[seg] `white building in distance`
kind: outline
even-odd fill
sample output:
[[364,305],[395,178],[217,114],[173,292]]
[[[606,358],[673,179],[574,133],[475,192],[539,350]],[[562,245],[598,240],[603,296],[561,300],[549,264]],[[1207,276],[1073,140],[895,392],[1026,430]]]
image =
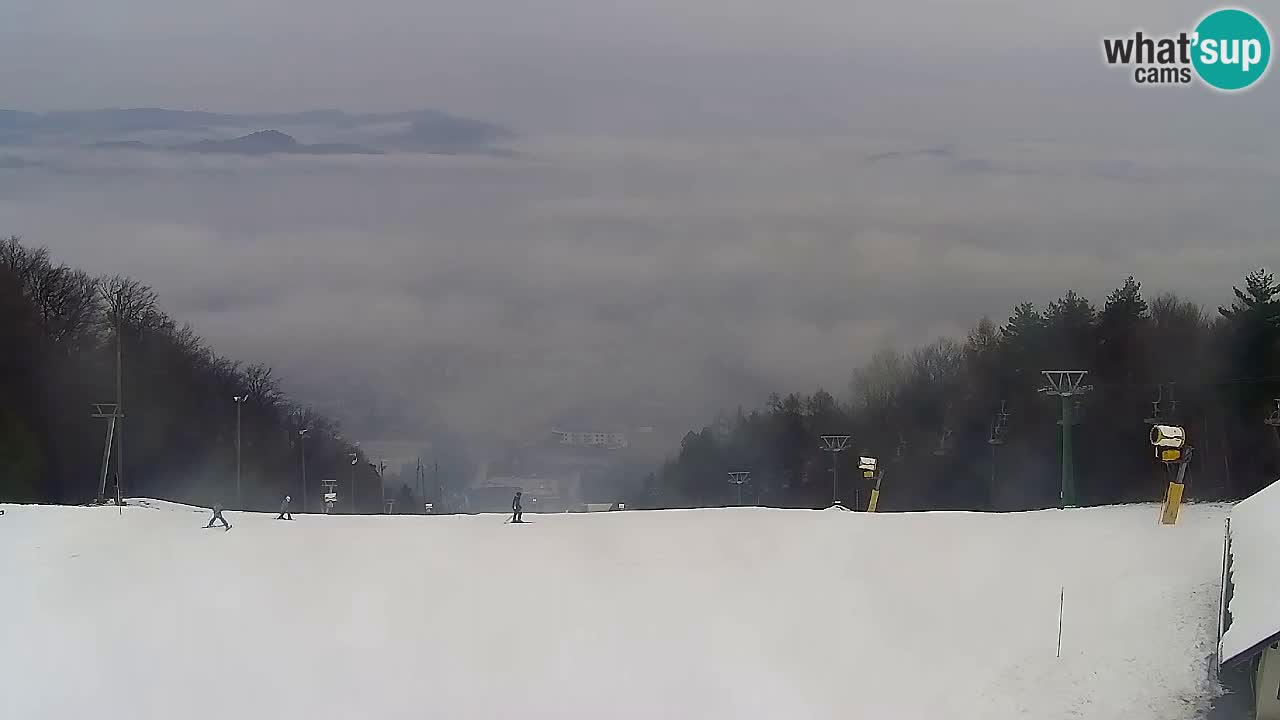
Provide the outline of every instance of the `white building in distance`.
[[600,447],[607,449],[620,449],[630,446],[625,432],[566,431],[558,430],[552,430],[553,434],[557,436],[559,444],[575,446]]

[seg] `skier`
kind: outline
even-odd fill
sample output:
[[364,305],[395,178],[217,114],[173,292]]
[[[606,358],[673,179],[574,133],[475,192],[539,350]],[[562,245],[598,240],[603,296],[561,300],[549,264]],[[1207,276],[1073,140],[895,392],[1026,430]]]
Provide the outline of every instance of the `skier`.
[[289,506],[291,501],[291,496],[286,495],[280,507],[280,515],[275,519],[282,520],[293,520],[293,519],[289,510]]
[[212,509],[213,515],[206,526],[206,529],[211,528],[214,526],[215,521],[221,522],[225,530],[229,530],[231,527],[222,515],[222,507],[221,503],[215,503]]
[[512,514],[511,522],[518,523],[522,523],[522,506],[521,501],[522,495],[522,491],[518,490],[513,497],[512,506],[513,516]]

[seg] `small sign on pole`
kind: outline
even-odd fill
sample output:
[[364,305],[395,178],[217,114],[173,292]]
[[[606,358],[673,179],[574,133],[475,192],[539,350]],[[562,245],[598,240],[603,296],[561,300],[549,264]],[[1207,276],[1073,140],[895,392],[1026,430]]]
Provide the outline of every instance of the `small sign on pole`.
[[337,483],[337,479],[327,479],[322,481],[325,491],[323,497],[324,511],[327,515],[331,513],[338,500],[338,496],[336,492]]

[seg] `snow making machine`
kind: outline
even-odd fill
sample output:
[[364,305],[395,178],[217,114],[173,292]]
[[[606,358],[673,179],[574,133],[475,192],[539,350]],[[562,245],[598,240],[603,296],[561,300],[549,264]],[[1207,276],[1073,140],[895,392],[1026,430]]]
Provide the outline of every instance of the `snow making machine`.
[[859,459],[859,468],[862,472],[864,478],[871,479],[875,481],[870,494],[870,498],[868,503],[867,512],[876,512],[883,476],[883,469],[879,466],[879,462],[877,458],[868,456],[861,456]]
[[1168,477],[1168,485],[1162,506],[1161,523],[1171,525],[1176,523],[1183,496],[1185,475],[1193,449],[1187,442],[1187,431],[1181,426],[1155,424],[1151,427],[1150,442],[1156,452],[1156,458],[1165,465]]

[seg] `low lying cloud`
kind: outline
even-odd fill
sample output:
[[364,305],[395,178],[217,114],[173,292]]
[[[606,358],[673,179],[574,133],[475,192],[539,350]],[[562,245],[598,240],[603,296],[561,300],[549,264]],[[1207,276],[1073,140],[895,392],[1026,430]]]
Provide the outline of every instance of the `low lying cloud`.
[[1112,148],[1063,140],[914,143],[868,137],[742,138],[691,141],[534,136],[519,141],[515,157],[210,158],[151,153],[26,150],[23,166],[0,170],[0,230],[52,248],[58,258],[97,273],[128,273],[157,288],[169,312],[190,323],[222,353],[276,365],[302,397],[343,407],[352,433],[411,434],[439,422],[470,435],[520,436],[576,419],[665,426],[675,435],[723,406],[758,404],[772,390],[844,389],[850,370],[880,347],[925,342],[940,334],[961,334],[984,313],[1002,320],[1017,301],[1047,302],[1073,287],[1098,300],[1132,273],[1150,293],[1172,289],[1205,303],[1225,303],[1230,286],[1252,267],[1275,261],[1280,181],[1274,154]]

